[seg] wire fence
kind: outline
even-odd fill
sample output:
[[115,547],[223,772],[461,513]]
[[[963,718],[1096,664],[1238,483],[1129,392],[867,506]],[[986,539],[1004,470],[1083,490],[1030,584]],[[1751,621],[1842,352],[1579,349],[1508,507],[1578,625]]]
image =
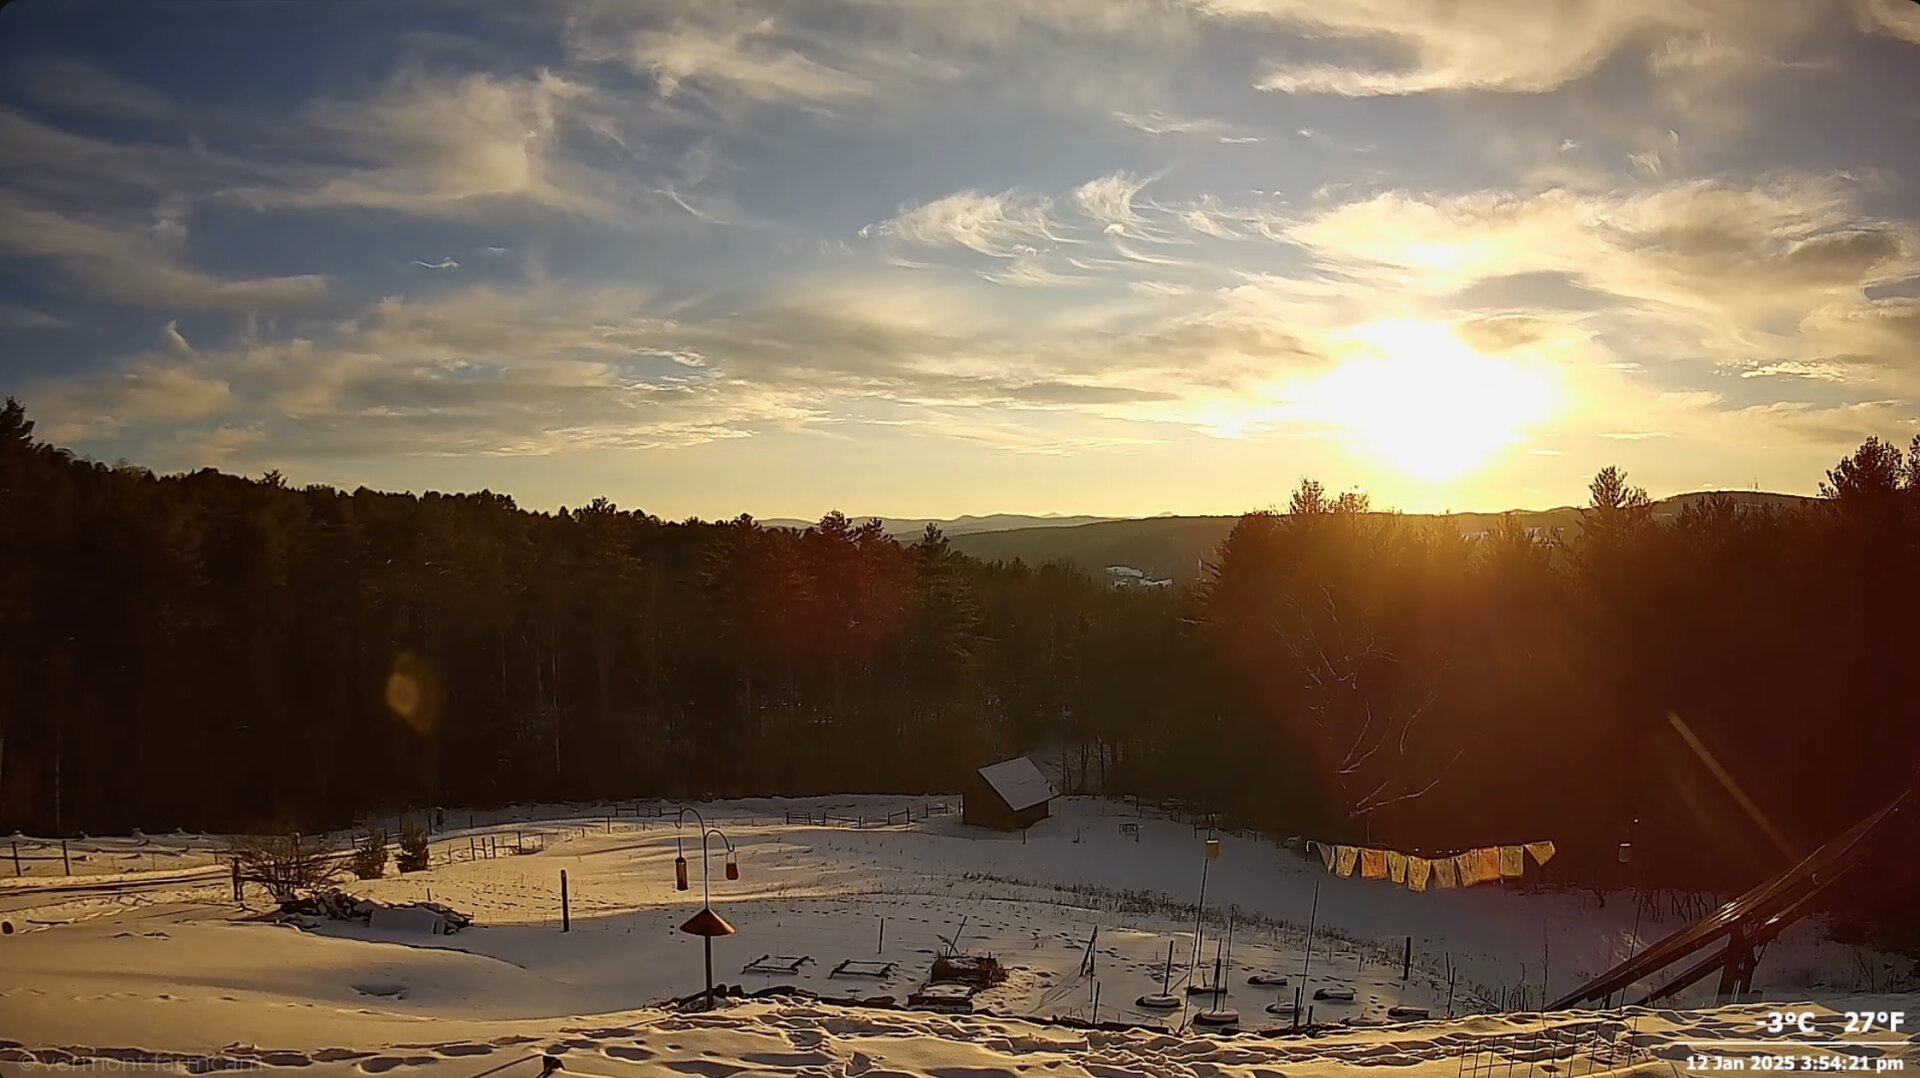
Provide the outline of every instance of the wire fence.
[[1533,1078],[1536,1068],[1557,1078],[1579,1078],[1644,1061],[1650,1054],[1638,1045],[1633,1026],[1622,1013],[1608,1013],[1552,1025],[1550,1016],[1542,1015],[1540,1026],[1478,1039],[1460,1057],[1456,1078]]

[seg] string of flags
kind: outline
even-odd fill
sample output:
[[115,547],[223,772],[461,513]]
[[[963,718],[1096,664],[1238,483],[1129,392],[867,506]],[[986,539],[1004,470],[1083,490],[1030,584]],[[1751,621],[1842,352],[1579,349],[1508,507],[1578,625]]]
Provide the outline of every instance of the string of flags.
[[1416,892],[1463,887],[1523,875],[1528,856],[1542,867],[1557,853],[1553,841],[1538,841],[1521,844],[1478,848],[1436,858],[1432,858],[1391,850],[1309,841],[1309,851],[1317,851],[1327,870],[1345,878],[1356,874],[1365,879],[1384,879]]

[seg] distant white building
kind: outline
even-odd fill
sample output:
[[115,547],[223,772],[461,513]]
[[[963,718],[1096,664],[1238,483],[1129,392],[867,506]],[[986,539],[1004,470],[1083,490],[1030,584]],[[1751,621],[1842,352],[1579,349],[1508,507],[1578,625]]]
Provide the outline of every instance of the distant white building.
[[1106,568],[1109,587],[1113,589],[1134,588],[1169,588],[1173,585],[1171,579],[1158,579],[1150,578],[1141,570],[1130,566],[1114,565]]
[[[1552,539],[1558,530],[1534,526],[1526,526],[1525,531],[1529,538],[1537,542],[1543,542]],[[1492,529],[1480,529],[1469,531],[1462,531],[1462,537],[1470,541],[1482,541],[1492,534]]]

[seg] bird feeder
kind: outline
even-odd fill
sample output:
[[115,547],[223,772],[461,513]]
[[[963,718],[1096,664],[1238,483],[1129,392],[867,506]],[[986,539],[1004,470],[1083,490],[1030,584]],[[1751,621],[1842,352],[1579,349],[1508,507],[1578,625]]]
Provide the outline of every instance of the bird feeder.
[[689,889],[688,863],[684,856],[676,856],[675,864],[676,890],[685,891]]
[[736,930],[733,926],[709,907],[704,907],[680,926],[680,931],[692,935],[710,938],[735,934]]
[[1207,860],[1219,860],[1221,853],[1221,844],[1219,840],[1215,839],[1207,839],[1205,845],[1205,856]]
[[706,984],[706,1007],[712,1010],[714,999],[714,988],[712,968],[712,941],[714,937],[735,934],[735,928],[706,905],[681,926],[679,931],[703,938]]
[[1629,842],[1621,842],[1618,847],[1618,862],[1623,864],[1631,862],[1632,852],[1632,844]]
[[738,880],[740,875],[736,854],[729,850],[725,864],[725,878],[729,880]]

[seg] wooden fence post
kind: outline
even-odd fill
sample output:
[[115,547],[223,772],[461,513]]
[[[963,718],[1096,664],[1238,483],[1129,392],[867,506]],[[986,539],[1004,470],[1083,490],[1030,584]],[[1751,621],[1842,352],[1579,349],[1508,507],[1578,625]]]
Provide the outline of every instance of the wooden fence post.
[[562,908],[562,932],[570,932],[570,918],[567,870],[561,869],[560,874],[560,884]]

